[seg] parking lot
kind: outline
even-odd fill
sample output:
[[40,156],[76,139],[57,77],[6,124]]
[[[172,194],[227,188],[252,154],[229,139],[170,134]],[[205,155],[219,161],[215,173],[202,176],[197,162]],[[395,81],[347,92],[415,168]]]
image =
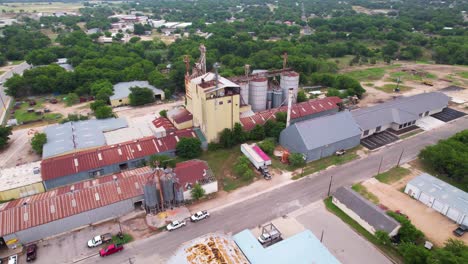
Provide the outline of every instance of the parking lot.
[[373,150],[396,141],[399,139],[397,136],[387,131],[382,131],[384,132],[377,133],[363,139],[361,139],[361,145],[362,145],[370,150]]
[[446,107],[448,108],[443,109],[443,111],[432,115],[432,117],[436,118],[444,122],[448,122],[464,116],[467,114],[462,112]]

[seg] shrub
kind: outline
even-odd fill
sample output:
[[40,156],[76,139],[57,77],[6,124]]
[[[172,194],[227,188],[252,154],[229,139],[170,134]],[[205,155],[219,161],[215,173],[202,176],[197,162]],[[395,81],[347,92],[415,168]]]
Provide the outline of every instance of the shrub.
[[35,134],[31,141],[31,145],[33,150],[38,154],[41,155],[43,150],[43,146],[46,142],[47,144],[47,138],[45,133],[38,133],[36,134]]

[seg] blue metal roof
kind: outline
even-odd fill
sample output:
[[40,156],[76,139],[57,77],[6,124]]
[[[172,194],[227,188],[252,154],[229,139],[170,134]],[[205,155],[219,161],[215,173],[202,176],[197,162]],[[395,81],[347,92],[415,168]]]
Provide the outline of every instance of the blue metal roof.
[[340,263],[328,250],[313,234],[310,230],[306,230],[291,237],[265,248],[261,245],[249,230],[245,230],[233,236],[234,240],[251,264],[261,264],[265,263],[272,264],[285,264],[289,263],[300,264],[336,264]]

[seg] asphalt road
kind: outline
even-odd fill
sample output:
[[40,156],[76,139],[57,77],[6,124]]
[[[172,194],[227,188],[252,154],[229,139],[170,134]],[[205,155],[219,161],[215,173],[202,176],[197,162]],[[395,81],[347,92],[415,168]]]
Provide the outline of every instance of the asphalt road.
[[5,110],[8,106],[11,99],[10,97],[6,95],[4,91],[5,89],[6,88],[2,85],[6,82],[6,80],[13,76],[14,73],[18,74],[22,74],[25,70],[30,68],[31,67],[28,63],[24,62],[20,64],[15,66],[12,70],[7,71],[7,72],[0,76],[0,83],[1,81],[0,88],[0,125],[2,122],[5,114]]
[[468,118],[464,117],[454,122],[394,144],[371,154],[365,158],[359,159],[351,162],[302,179],[268,192],[253,197],[235,204],[227,206],[220,210],[214,211],[209,219],[195,224],[188,223],[187,227],[171,232],[164,232],[143,240],[137,241],[126,246],[124,251],[108,257],[98,260],[99,256],[93,256],[78,263],[128,263],[164,263],[182,243],[207,233],[219,231],[227,233],[236,233],[244,229],[249,229],[267,222],[273,219],[289,213],[327,196],[330,178],[333,174],[332,192],[342,186],[347,186],[371,177],[376,174],[382,157],[382,171],[395,166],[402,152],[401,164],[413,160],[424,146],[435,144],[438,140],[447,138],[457,132],[468,128]]

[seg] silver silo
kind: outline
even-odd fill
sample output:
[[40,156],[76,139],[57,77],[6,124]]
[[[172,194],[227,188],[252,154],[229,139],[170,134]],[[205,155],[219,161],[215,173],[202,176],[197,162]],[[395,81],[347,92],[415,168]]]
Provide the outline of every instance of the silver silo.
[[176,204],[174,191],[175,179],[174,174],[171,172],[166,172],[160,179],[161,187],[163,195],[164,203],[164,207],[165,209],[172,208]]
[[245,105],[249,104],[249,83],[246,81],[241,81],[240,83],[239,81],[240,91],[241,101],[241,105]]
[[281,75],[280,84],[282,91],[282,98],[284,102],[288,97],[288,92],[291,87],[293,90],[293,103],[296,103],[299,84],[299,75],[298,73],[293,71],[288,71],[290,72],[285,72]]
[[270,88],[267,92],[267,104],[266,108],[269,109],[273,108],[272,107],[273,94],[273,90],[271,89]]
[[268,82],[267,78],[262,77],[258,77],[250,81],[249,90],[249,101],[253,111],[255,112],[262,111],[266,109],[267,102],[267,98]]
[[274,90],[273,93],[272,104],[272,108],[275,108],[280,107],[283,101],[282,96],[282,90],[280,89],[276,90]]
[[154,177],[150,177],[144,186],[144,200],[145,208],[146,212],[150,213],[154,213],[158,211],[160,206],[160,197]]

